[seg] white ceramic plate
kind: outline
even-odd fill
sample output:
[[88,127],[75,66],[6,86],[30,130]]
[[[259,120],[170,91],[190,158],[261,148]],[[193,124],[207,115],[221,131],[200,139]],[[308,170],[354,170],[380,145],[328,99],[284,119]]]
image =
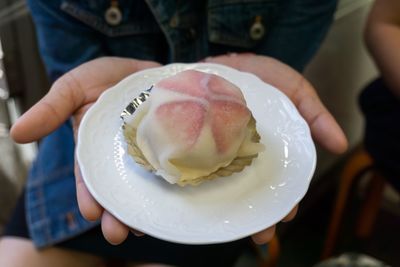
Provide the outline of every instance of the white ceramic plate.
[[[191,244],[207,244],[231,241],[245,237],[264,229],[280,221],[299,202],[306,192],[315,169],[316,159],[315,148],[307,125],[289,99],[277,89],[263,82],[256,76],[216,64],[198,63],[200,64],[173,64],[136,73],[128,77],[104,93],[86,114],[80,126],[78,138],[77,155],[84,181],[94,198],[106,209],[126,225],[157,238],[178,243]],[[141,168],[126,152],[127,147],[122,132],[120,114],[130,101],[142,91],[158,81],[187,69],[194,69],[217,74],[227,79],[241,88],[251,111],[257,122],[257,129],[266,148],[251,165],[241,172],[228,177],[208,181],[196,187],[188,186],[182,188],[176,185],[172,185]]]

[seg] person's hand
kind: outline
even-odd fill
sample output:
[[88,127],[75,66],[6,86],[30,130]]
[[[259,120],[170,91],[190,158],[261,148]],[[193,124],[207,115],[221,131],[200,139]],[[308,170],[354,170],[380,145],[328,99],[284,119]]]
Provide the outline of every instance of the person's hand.
[[[155,62],[108,57],[93,60],[82,65],[72,70],[61,77],[54,83],[47,95],[23,115],[13,126],[11,130],[11,136],[16,142],[23,143],[31,142],[39,139],[47,135],[56,129],[69,118],[72,116],[74,132],[75,138],[81,119],[90,106],[96,101],[100,94],[130,74],[147,68],[156,67],[161,65]],[[106,239],[113,244],[118,244],[125,240],[129,232],[129,228],[114,217],[100,206],[91,195],[85,185],[81,177],[78,164],[76,162],[75,170],[77,198],[80,211],[85,218],[92,221],[100,219],[103,233]]]
[[[345,152],[348,146],[346,137],[338,124],[333,117],[321,102],[315,90],[309,82],[299,73],[287,65],[270,57],[260,56],[248,53],[244,54],[231,54],[208,58],[203,61],[207,62],[223,64],[242,71],[253,73],[265,82],[270,84],[279,89],[289,97],[295,105],[310,127],[313,138],[316,142],[329,151],[333,153],[338,154]],[[262,244],[271,240],[275,231],[275,225],[252,236],[253,240],[258,244]],[[297,210],[297,206],[282,220],[287,222],[295,217]]]

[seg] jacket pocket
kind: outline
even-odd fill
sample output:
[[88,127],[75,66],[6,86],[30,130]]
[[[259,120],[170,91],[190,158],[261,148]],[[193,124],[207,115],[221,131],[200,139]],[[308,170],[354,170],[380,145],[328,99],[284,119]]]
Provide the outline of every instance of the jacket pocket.
[[[109,0],[106,4],[102,3],[97,4],[93,1],[64,0],[60,6],[61,10],[82,23],[100,32],[109,37],[125,36],[132,35],[147,34],[160,33],[161,31],[156,21],[153,19],[151,14],[144,2],[140,1],[129,1],[118,7],[121,17],[119,22],[115,24],[111,24],[106,18],[106,12],[109,7]],[[133,9],[136,13],[131,13]]]
[[208,38],[210,42],[223,45],[235,46],[245,48],[252,48],[266,38],[269,28],[277,13],[277,0],[256,0],[252,1],[230,0],[210,0],[208,6]]

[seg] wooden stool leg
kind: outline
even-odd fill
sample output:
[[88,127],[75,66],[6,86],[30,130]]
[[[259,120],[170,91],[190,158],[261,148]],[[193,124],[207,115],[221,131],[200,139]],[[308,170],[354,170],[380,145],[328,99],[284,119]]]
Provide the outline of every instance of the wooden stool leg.
[[340,225],[342,220],[343,213],[345,208],[349,193],[352,187],[354,180],[358,177],[360,173],[366,170],[372,163],[372,159],[362,150],[355,153],[350,159],[345,166],[342,173],[340,181],[339,189],[334,207],[331,218],[330,224],[328,229],[327,236],[321,258],[325,259],[331,256],[335,247]]
[[385,183],[385,179],[379,174],[374,174],[370,182],[369,187],[367,193],[366,199],[363,204],[361,210],[357,225],[356,235],[360,238],[365,238],[369,236],[371,232],[378,212],[381,204],[381,201]]
[[280,252],[280,244],[276,234],[275,234],[273,238],[268,244],[268,252],[267,259],[259,264],[259,267],[273,267],[277,266],[278,261]]

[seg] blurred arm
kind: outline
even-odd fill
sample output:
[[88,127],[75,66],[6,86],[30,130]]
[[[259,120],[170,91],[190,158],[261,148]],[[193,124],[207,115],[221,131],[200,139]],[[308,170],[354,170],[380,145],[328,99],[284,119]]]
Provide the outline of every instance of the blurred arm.
[[365,40],[368,48],[389,88],[400,98],[400,0],[376,0],[369,15],[365,31]]

